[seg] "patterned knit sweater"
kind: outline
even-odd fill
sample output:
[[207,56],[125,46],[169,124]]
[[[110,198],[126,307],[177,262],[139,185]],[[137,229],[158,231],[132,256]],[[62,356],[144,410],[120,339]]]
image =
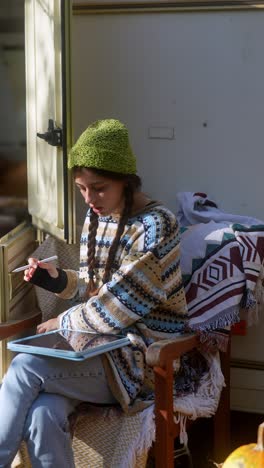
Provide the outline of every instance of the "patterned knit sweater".
[[96,286],[100,288],[97,295],[84,302],[82,298],[88,281],[87,264],[87,243],[90,219],[90,211],[88,211],[83,228],[80,250],[80,272],[66,270],[68,281],[67,286],[58,296],[65,298],[79,297],[79,303],[60,315],[60,327],[65,328],[90,330],[104,333],[127,334],[132,344],[106,353],[103,358],[109,384],[115,396],[125,410],[137,411],[150,403],[153,396],[153,371],[146,365],[145,356],[147,347],[156,340],[167,339],[184,332],[187,318],[187,310],[180,269],[179,232],[176,219],[172,212],[160,204],[153,202],[142,211],[129,219],[120,240],[110,281],[103,285],[102,279],[110,246],[115,236],[119,219],[111,216],[99,218],[96,240],[96,261],[95,278]]

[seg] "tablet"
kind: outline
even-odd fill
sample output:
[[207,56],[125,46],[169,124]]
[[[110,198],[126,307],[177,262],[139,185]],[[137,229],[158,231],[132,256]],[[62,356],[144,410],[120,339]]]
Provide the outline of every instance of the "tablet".
[[43,355],[60,358],[80,361],[111,350],[130,344],[130,340],[125,336],[109,334],[104,334],[66,329],[60,329],[8,342],[6,347],[12,351]]

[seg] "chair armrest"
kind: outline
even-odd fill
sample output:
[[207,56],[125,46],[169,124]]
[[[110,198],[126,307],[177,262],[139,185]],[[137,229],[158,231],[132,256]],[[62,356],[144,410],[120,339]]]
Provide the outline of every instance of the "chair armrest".
[[165,368],[167,363],[169,363],[183,354],[189,351],[198,346],[199,342],[198,336],[195,334],[186,334],[186,335],[167,340],[163,340],[155,342],[148,347],[146,355],[146,360],[148,365],[152,367],[158,367]]
[[24,318],[21,320],[14,320],[6,322],[1,323],[0,326],[0,340],[2,340],[10,337],[17,334],[25,331],[41,323],[42,315],[40,311],[39,310],[35,310],[34,312],[28,315]]

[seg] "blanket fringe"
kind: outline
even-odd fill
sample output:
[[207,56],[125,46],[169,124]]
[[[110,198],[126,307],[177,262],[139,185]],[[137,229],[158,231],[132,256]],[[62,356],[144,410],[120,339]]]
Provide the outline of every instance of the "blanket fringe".
[[213,355],[202,352],[209,365],[209,371],[202,377],[201,382],[196,392],[182,397],[178,397],[174,402],[175,422],[180,424],[180,442],[185,445],[187,445],[188,439],[186,428],[186,423],[187,417],[192,420],[195,420],[199,417],[210,417],[215,414],[218,406],[222,389],[225,385],[224,378],[221,369],[219,353]]
[[137,437],[131,445],[127,454],[127,459],[122,464],[119,468],[136,468],[136,460],[138,455],[140,456],[143,454],[148,452],[151,446],[155,439],[155,433],[154,410],[154,404],[144,410],[140,414],[140,424],[141,430]]
[[240,318],[239,313],[239,305],[230,307],[223,311],[216,317],[214,321],[210,321],[196,324],[192,319],[191,315],[187,327],[193,331],[203,332],[210,331],[214,331],[218,328],[224,328],[233,324],[239,322]]

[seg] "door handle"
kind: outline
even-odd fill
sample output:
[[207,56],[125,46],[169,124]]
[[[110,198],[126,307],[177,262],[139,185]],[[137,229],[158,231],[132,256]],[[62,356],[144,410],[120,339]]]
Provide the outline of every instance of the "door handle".
[[48,124],[48,130],[44,133],[37,133],[37,136],[45,141],[49,144],[53,146],[62,146],[62,129],[58,127],[55,127],[53,119],[49,119]]

